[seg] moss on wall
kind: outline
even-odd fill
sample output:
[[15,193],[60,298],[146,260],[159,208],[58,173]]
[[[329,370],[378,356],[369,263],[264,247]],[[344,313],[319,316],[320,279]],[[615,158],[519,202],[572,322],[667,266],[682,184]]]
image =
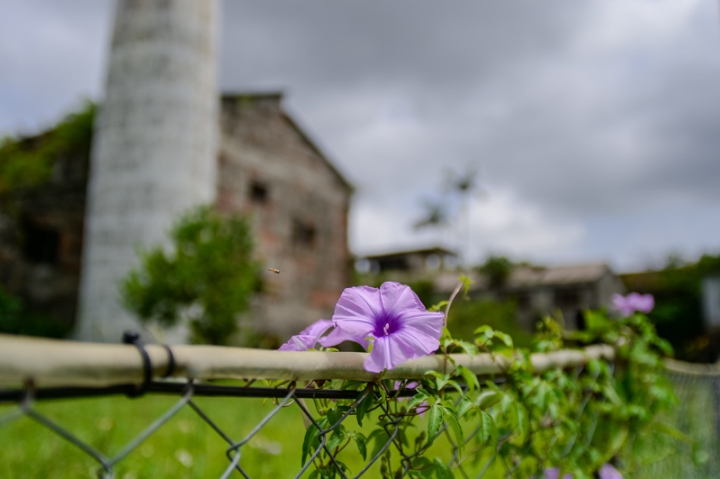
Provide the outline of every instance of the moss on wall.
[[41,185],[50,181],[53,173],[53,166],[56,161],[68,158],[77,157],[76,152],[81,151],[89,151],[92,135],[93,122],[96,110],[95,104],[87,101],[81,109],[66,116],[56,125],[43,133],[29,137],[6,137],[0,141],[0,193],[29,188]]

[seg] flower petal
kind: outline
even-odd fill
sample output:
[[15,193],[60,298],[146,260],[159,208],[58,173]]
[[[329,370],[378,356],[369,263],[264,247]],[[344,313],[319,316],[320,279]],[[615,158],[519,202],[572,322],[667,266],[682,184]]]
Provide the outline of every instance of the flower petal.
[[336,325],[340,327],[346,332],[354,336],[363,338],[367,336],[375,329],[376,323],[376,319],[382,316],[382,303],[380,297],[379,289],[366,286],[360,286],[358,287],[346,288],[343,292],[337,304],[332,318]]
[[432,336],[418,330],[414,330],[410,328],[404,328],[387,337],[391,339],[391,345],[395,348],[400,348],[404,359],[403,361],[430,354],[436,351],[440,345],[438,337]]
[[334,325],[333,321],[321,319],[315,322],[303,330],[298,334],[303,335],[309,335],[319,337],[323,334]]
[[411,329],[420,333],[439,339],[442,333],[444,314],[440,312],[434,312],[410,310],[400,314],[399,319],[403,329]]
[[319,320],[306,328],[297,335],[291,337],[288,342],[279,347],[278,351],[303,351],[315,347],[315,344],[324,333],[333,326],[333,322],[330,320]]
[[418,297],[409,286],[395,282],[385,282],[380,287],[380,294],[383,308],[387,316],[394,317],[405,311],[412,310],[426,311],[425,307]]
[[319,339],[318,342],[324,347],[330,347],[338,345],[345,341],[350,341],[358,343],[366,350],[368,349],[369,341],[363,338],[352,335],[348,333],[340,327],[335,327],[328,335]]
[[394,344],[392,336],[383,336],[376,339],[373,345],[373,349],[364,362],[364,368],[368,371],[374,373],[379,373],[386,369],[392,369],[397,365],[402,363],[408,358],[404,356],[401,348]]
[[313,347],[316,339],[318,339],[313,336],[309,335],[295,335],[290,338],[287,342],[279,347],[277,351],[305,351]]

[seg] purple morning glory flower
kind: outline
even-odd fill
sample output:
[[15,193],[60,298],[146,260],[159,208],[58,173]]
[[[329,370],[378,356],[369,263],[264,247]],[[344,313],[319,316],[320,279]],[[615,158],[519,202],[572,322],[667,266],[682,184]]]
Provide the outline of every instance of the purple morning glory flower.
[[622,475],[610,464],[606,464],[598,471],[600,479],[623,479]]
[[370,372],[378,373],[386,369],[391,369],[407,360],[430,354],[438,349],[443,325],[443,313],[428,312],[417,296],[409,286],[393,282],[385,282],[379,289],[367,286],[352,287],[344,290],[336,306],[333,321],[337,328],[354,337],[373,339],[372,351],[364,363],[365,369]]
[[613,306],[618,311],[624,316],[629,316],[636,311],[644,313],[650,312],[654,307],[654,297],[650,294],[642,295],[634,292],[624,296],[615,293],[612,298]]

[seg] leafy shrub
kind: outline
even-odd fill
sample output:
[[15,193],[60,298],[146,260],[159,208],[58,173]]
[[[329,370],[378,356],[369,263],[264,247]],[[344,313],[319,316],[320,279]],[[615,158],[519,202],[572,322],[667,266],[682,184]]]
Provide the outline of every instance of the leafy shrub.
[[252,259],[253,242],[248,221],[242,217],[224,217],[207,207],[200,207],[184,215],[174,226],[170,234],[173,250],[169,252],[159,245],[141,253],[141,266],[129,272],[122,284],[122,292],[125,306],[144,322],[154,321],[164,326],[173,326],[184,318],[188,318],[192,334],[191,341],[196,343],[227,344],[232,334],[236,332],[238,315],[247,310],[250,295],[257,287],[258,267]]
[[27,309],[19,299],[12,296],[0,288],[0,333],[55,338],[64,338],[68,336],[71,329],[70,325],[65,324],[48,316],[36,313]]
[[454,337],[466,341],[474,341],[474,331],[479,324],[485,324],[495,329],[503,331],[512,337],[516,345],[523,347],[529,346],[531,335],[522,329],[518,324],[516,318],[516,304],[511,301],[497,301],[489,300],[470,300],[466,301],[460,300],[456,301],[448,318],[448,328]]

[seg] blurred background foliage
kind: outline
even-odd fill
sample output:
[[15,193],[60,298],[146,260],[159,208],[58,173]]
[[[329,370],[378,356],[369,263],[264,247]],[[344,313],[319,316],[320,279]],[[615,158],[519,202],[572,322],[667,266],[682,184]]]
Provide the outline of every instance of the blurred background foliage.
[[654,271],[621,275],[627,290],[653,294],[655,298],[655,307],[648,316],[655,325],[660,336],[670,341],[679,359],[700,362],[714,362],[720,354],[720,334],[707,331],[703,322],[702,299],[702,280],[707,277],[720,274],[720,256],[704,255],[694,262],[687,262],[670,255],[664,268]]
[[122,294],[126,307],[144,323],[154,322],[162,326],[174,326],[186,319],[191,333],[190,340],[195,343],[227,344],[238,329],[238,316],[248,310],[251,293],[260,291],[259,264],[252,259],[253,241],[248,220],[237,216],[222,216],[209,207],[203,206],[191,211],[180,218],[170,232],[171,250],[159,246],[140,252],[141,265],[129,272],[122,284]]
[[40,135],[28,137],[6,137],[0,140],[0,193],[37,186],[48,182],[52,175],[54,161],[59,158],[66,157],[72,157],[76,151],[89,151],[91,142],[96,105],[90,101],[86,101],[81,109],[66,116],[59,123]]
[[45,315],[37,313],[29,309],[20,299],[13,296],[5,291],[0,286],[0,333],[53,338],[66,338],[71,332],[72,326]]

